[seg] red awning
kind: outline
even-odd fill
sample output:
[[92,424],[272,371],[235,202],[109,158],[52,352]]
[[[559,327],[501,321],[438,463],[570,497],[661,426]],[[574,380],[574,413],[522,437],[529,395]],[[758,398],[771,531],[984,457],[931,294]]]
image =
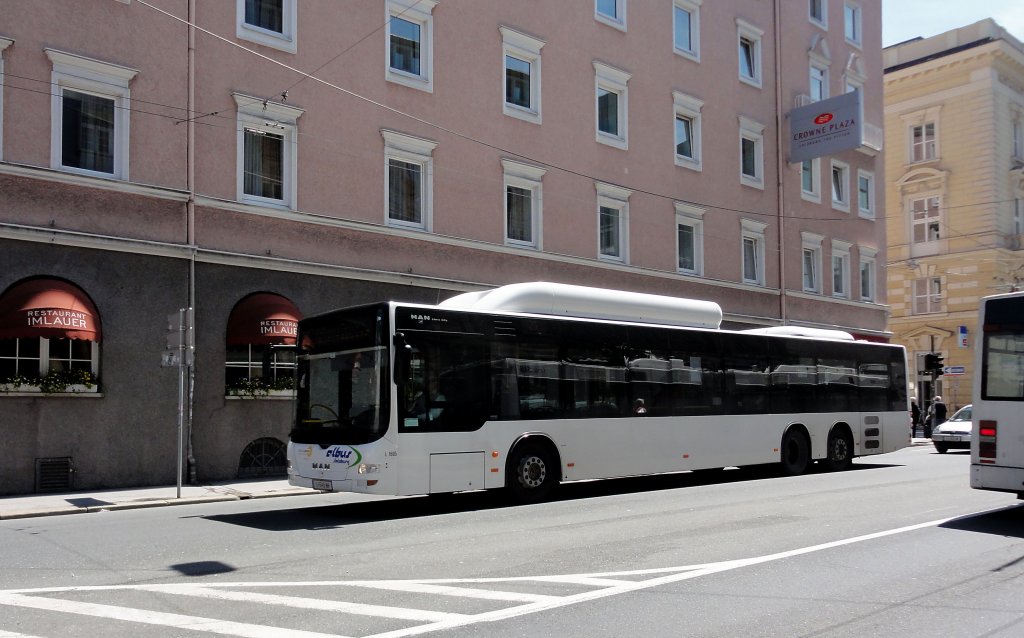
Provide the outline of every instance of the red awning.
[[60,280],[39,278],[24,281],[9,288],[0,298],[0,339],[42,337],[79,339],[98,342],[102,339],[99,315],[94,305],[83,291],[74,285]]
[[245,298],[236,305],[229,318],[227,328],[227,345],[296,345],[297,325],[302,315],[291,301],[279,295],[268,293],[256,293]]

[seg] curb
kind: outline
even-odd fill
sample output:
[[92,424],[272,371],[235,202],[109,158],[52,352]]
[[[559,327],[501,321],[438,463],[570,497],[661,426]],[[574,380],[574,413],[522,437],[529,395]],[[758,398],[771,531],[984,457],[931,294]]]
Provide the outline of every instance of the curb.
[[152,508],[179,505],[186,505],[233,501],[317,494],[321,492],[305,488],[294,488],[296,489],[262,493],[247,493],[243,492],[225,493],[203,496],[176,498],[157,498],[80,507],[72,506],[49,507],[25,510],[0,511],[0,521],[30,518],[124,510]]

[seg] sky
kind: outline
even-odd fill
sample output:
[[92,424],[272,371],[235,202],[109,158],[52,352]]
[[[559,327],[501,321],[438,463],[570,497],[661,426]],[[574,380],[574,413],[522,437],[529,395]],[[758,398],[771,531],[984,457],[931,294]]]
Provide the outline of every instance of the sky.
[[919,36],[928,37],[990,17],[1019,40],[1024,41],[1024,0],[883,0],[883,46],[889,46]]

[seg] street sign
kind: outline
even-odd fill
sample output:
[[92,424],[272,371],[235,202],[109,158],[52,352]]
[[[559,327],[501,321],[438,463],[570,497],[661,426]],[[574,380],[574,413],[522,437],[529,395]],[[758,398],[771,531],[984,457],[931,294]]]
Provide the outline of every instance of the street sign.
[[179,349],[175,349],[173,350],[166,350],[162,353],[161,362],[161,367],[178,367],[181,363],[181,354]]
[[194,335],[193,331],[194,317],[192,308],[182,308],[178,312],[167,315],[166,348],[161,362],[162,367],[172,367],[180,365],[188,366],[193,364],[194,358]]
[[967,372],[965,366],[947,366],[943,368],[943,374],[949,376],[963,375]]

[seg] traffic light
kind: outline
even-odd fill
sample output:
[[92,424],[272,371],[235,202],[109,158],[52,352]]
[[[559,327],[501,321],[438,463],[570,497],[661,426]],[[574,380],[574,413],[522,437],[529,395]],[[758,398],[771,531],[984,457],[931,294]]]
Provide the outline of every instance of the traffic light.
[[932,374],[939,375],[943,375],[944,359],[940,354],[933,353],[929,353],[924,356],[925,371]]

